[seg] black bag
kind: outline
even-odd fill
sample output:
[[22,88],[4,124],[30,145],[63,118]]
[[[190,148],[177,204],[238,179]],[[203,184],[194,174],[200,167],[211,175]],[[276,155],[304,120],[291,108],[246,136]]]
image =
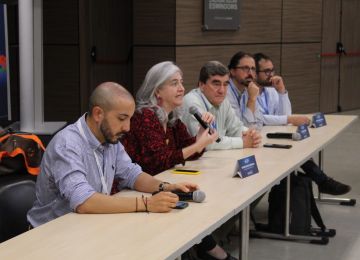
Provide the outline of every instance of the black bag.
[[36,135],[28,133],[15,133],[11,131],[0,132],[0,175],[5,175],[9,174],[26,172],[34,176],[38,175],[40,171],[40,165],[45,148],[40,139]]
[[[290,182],[290,220],[289,233],[296,235],[335,236],[335,229],[326,229],[315,201],[312,190],[312,183],[311,179],[300,173],[297,175],[291,173]],[[284,229],[286,204],[286,179],[283,179],[279,185],[274,186],[270,192],[268,200],[269,204],[268,215],[268,227],[267,225],[268,232],[277,233],[283,233]],[[314,220],[320,229],[313,228],[311,225],[311,216]]]

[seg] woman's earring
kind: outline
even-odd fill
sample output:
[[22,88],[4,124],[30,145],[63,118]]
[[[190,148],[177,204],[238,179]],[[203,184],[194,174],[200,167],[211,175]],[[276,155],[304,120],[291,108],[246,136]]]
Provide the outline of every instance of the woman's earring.
[[161,98],[158,94],[156,97],[158,102],[162,101],[161,100]]

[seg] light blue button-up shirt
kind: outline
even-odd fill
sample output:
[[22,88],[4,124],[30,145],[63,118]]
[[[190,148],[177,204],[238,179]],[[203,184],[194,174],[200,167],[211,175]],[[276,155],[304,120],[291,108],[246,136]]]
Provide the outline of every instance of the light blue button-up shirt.
[[[282,94],[278,93],[274,87],[265,87],[261,93],[257,98],[257,104],[261,117],[257,116],[257,120],[261,120],[264,125],[287,125],[287,117],[292,114],[291,104],[289,99],[288,92]],[[242,98],[244,98],[244,102],[247,102],[248,98],[247,90],[243,94]],[[248,114],[243,114],[242,116],[248,119],[244,121],[247,121],[251,119]]]
[[[102,145],[93,134],[85,122],[85,114],[76,123],[68,126],[57,134],[52,140],[47,147],[41,165],[41,171],[37,179],[36,186],[36,200],[32,208],[28,213],[28,220],[32,226],[36,227],[74,210],[96,192],[101,193],[103,189],[100,172],[96,162],[95,153],[98,158],[99,163],[103,168],[104,178],[108,189],[106,193],[110,193],[114,178],[119,178],[121,187],[126,187],[133,188],[135,182],[142,170],[140,166],[132,162],[121,143],[115,144],[108,144]],[[81,124],[84,134],[83,136],[77,124]]]

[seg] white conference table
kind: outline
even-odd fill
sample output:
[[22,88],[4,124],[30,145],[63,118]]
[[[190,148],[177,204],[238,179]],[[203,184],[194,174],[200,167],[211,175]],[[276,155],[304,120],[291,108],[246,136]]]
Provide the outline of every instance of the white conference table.
[[[248,208],[249,204],[330,143],[358,117],[355,116],[326,115],[327,126],[315,129],[309,129],[311,137],[301,141],[283,140],[275,140],[276,143],[284,143],[293,145],[292,149],[279,149],[267,148],[214,151],[206,152],[199,160],[186,162],[185,169],[198,169],[202,173],[198,175],[190,175],[174,174],[170,171],[166,171],[156,176],[164,181],[175,182],[188,181],[197,183],[206,194],[206,200],[202,203],[190,203],[188,208],[181,210],[173,210],[169,213],[133,213],[111,214],[79,214],[71,213],[66,215],[0,244],[0,259],[106,259],[173,259],[179,256],[193,245],[200,242],[203,237],[211,233],[232,217],[242,212],[246,212],[243,218],[243,233],[240,254],[240,259],[247,259],[248,233]],[[258,163],[259,173],[244,179],[232,177],[237,159],[254,154]],[[267,132],[295,132],[295,127],[291,126],[269,127],[263,128],[263,142],[275,142],[264,137]],[[128,196],[136,194],[132,191],[119,192],[119,196]]]

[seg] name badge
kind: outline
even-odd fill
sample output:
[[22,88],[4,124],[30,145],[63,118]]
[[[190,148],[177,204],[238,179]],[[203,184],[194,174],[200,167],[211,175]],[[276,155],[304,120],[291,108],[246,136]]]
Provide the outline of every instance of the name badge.
[[259,172],[257,165],[256,160],[254,155],[252,155],[241,159],[237,161],[234,173],[233,177],[238,176],[239,176],[242,178],[248,177],[255,174]]
[[312,118],[312,127],[316,128],[321,127],[327,125],[325,117],[323,113],[319,112],[319,113],[314,114]]
[[304,139],[309,137],[310,135],[308,128],[309,127],[305,124],[298,126],[297,131],[301,136],[301,139]]

